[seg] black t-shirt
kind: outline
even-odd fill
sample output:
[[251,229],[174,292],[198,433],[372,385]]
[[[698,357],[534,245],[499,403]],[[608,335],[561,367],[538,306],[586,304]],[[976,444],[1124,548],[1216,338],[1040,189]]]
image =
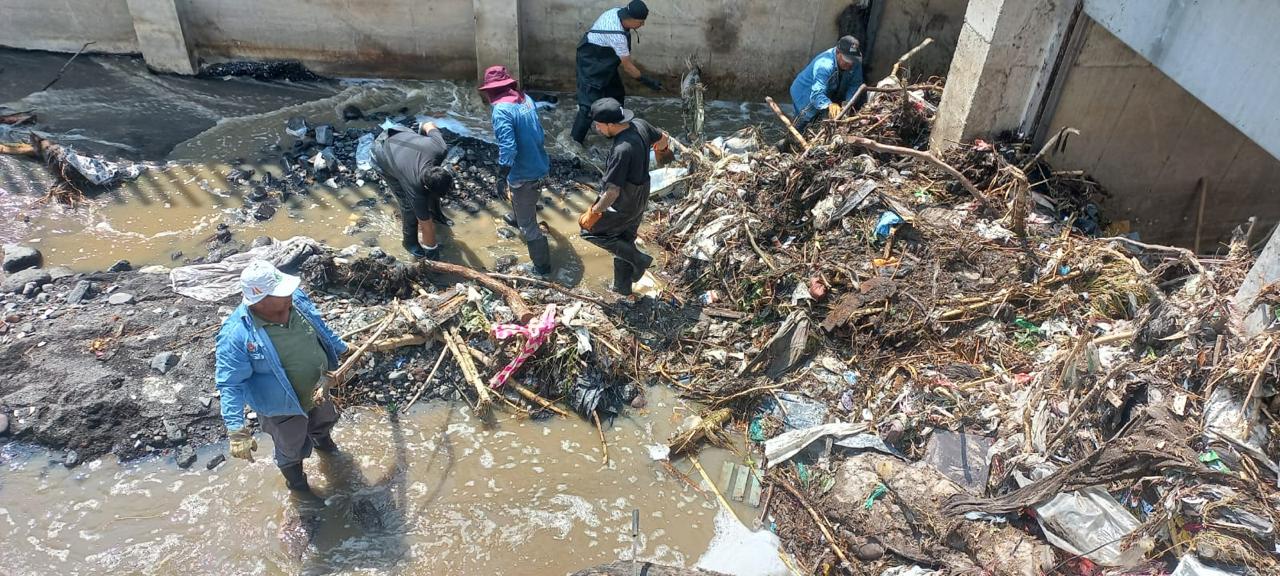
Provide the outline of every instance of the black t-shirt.
[[415,194],[424,192],[422,185],[423,178],[430,169],[441,165],[446,157],[448,149],[441,132],[437,129],[423,135],[410,131],[396,131],[389,136],[386,142],[386,153],[392,175]]
[[627,184],[642,185],[649,182],[649,148],[662,137],[663,132],[642,119],[632,119],[630,128],[616,135],[613,140],[613,146],[607,159],[604,180],[605,185],[611,184],[625,189]]

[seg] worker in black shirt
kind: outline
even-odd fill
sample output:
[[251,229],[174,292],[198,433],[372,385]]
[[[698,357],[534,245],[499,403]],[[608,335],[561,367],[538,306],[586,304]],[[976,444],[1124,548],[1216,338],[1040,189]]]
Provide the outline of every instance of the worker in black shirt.
[[453,222],[443,214],[440,199],[454,187],[452,176],[442,165],[449,150],[441,132],[432,122],[422,124],[418,133],[406,128],[397,126],[387,129],[376,140],[373,147],[375,165],[388,181],[398,201],[402,219],[402,245],[413,256],[419,258],[438,258],[435,223],[451,226]]
[[665,160],[672,155],[667,134],[643,120],[637,119],[615,99],[603,98],[593,103],[590,112],[596,132],[614,141],[608,157],[600,195],[579,220],[584,239],[610,252],[614,257],[614,291],[623,296],[631,295],[631,285],[642,278],[654,259],[637,248],[635,242],[647,205],[650,192],[649,149],[653,149],[658,157]]

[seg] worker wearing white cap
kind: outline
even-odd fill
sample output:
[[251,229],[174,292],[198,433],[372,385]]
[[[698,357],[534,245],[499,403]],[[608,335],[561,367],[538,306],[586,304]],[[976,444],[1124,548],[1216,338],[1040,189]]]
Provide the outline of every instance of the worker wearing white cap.
[[280,272],[268,261],[255,260],[241,273],[242,303],[224,322],[217,338],[215,378],[221,401],[221,413],[229,434],[231,456],[251,461],[257,446],[244,415],[246,403],[258,414],[262,429],[273,438],[275,460],[291,490],[310,491],[302,463],[314,449],[330,454],[338,449],[329,433],[339,416],[331,400],[315,392],[327,370],[333,370],[348,347],[324,322],[314,305],[300,288],[300,278]]

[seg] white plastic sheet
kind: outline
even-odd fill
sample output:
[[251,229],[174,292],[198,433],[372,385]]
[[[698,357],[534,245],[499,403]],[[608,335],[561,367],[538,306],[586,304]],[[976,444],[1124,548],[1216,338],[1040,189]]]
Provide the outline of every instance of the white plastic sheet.
[[1073,555],[1081,555],[1098,564],[1107,567],[1132,567],[1143,562],[1147,548],[1140,542],[1136,542],[1127,549],[1123,549],[1120,540],[1138,528],[1140,523],[1104,490],[1098,487],[1091,487],[1082,490],[1059,494],[1046,503],[1036,507],[1037,519],[1049,543]]
[[272,244],[254,248],[246,252],[230,256],[218,263],[199,264],[181,267],[170,271],[171,288],[177,293],[203,302],[218,302],[241,293],[239,278],[242,271],[254,260],[261,259],[269,261],[278,268],[296,266],[308,257],[321,251],[320,245],[314,239],[299,236],[282,242],[273,240]]

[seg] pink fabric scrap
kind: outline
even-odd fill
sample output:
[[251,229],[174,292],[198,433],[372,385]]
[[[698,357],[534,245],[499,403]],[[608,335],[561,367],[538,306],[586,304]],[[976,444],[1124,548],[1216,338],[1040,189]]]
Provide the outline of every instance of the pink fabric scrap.
[[494,327],[493,331],[494,337],[500,340],[504,340],[517,335],[525,336],[525,341],[519,353],[513,360],[490,379],[490,387],[496,389],[501,388],[520,367],[534,354],[553,332],[557,324],[556,317],[556,308],[555,304],[550,304],[542,315],[531,320],[527,327],[516,324],[502,324]]

